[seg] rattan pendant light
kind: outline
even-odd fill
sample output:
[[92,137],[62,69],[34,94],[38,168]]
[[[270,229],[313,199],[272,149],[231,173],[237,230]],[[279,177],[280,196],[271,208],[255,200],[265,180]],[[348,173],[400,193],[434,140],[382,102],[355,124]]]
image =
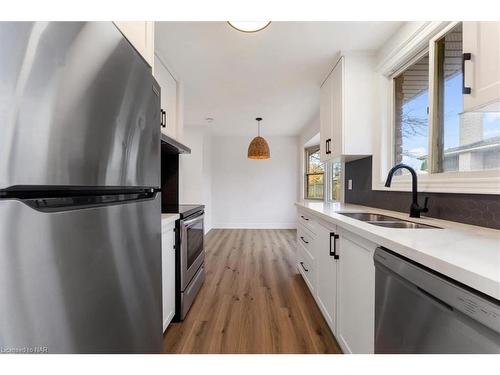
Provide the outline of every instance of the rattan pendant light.
[[259,117],[255,119],[258,123],[258,136],[253,139],[250,144],[248,148],[248,159],[270,159],[270,150],[267,142],[264,138],[260,136],[260,121],[263,119]]

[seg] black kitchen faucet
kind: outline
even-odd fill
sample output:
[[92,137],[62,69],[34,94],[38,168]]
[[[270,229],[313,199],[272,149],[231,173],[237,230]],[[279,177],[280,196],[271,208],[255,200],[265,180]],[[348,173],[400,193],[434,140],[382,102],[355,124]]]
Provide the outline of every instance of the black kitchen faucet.
[[412,177],[412,203],[410,207],[410,212],[409,216],[413,218],[419,218],[421,212],[428,212],[427,204],[428,202],[428,197],[426,197],[424,203],[424,207],[420,207],[418,203],[417,178],[417,174],[413,168],[405,164],[400,163],[392,167],[388,174],[387,179],[385,183],[385,187],[390,187],[393,175],[397,170],[402,169],[407,169],[411,173]]

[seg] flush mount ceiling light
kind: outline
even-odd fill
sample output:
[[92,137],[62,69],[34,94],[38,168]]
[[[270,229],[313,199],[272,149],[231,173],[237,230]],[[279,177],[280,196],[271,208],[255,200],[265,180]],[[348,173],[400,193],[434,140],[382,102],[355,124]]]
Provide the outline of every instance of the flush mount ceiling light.
[[259,117],[255,119],[258,123],[258,136],[253,139],[250,144],[248,148],[248,159],[256,159],[261,160],[270,158],[270,150],[267,142],[264,138],[260,136],[260,121],[263,119]]
[[235,29],[242,32],[251,33],[257,32],[262,30],[266,28],[271,22],[272,21],[228,21],[228,24]]

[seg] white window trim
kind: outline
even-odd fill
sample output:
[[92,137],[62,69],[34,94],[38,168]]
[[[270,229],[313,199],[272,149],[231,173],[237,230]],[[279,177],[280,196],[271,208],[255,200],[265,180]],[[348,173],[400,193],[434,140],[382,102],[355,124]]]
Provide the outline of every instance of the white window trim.
[[328,190],[327,181],[327,171],[328,163],[323,161],[323,166],[324,170],[323,175],[323,198],[310,198],[306,195],[308,194],[307,189],[308,186],[307,177],[309,162],[308,158],[309,156],[309,150],[316,149],[320,150],[320,144],[311,146],[304,147],[304,154],[303,158],[304,162],[303,175],[303,199],[313,201],[322,201],[326,202],[328,198],[327,197],[327,188]]
[[[333,158],[325,162],[325,177],[327,178],[327,182],[325,185],[327,190],[325,191],[324,200],[325,203],[345,203],[345,188],[344,184],[345,180],[345,162],[344,158]],[[339,179],[340,177],[340,201],[332,200],[330,195],[332,188],[332,170],[334,162],[341,162],[340,174]]]
[[[457,22],[424,22],[420,28],[392,51],[378,66],[378,84],[380,92],[386,94],[379,97],[380,121],[375,125],[380,127],[375,131],[372,178],[372,190],[411,191],[411,179],[409,175],[394,176],[390,189],[383,186],[388,172],[393,163],[393,134],[394,130],[393,85],[393,77],[410,65],[428,51],[430,66],[429,76],[433,78],[434,70],[434,58],[433,49],[429,46],[457,24]],[[500,171],[449,172],[422,174],[418,174],[418,190],[425,192],[452,193],[487,194],[500,194]],[[429,151],[431,151],[433,107],[430,102],[429,125]],[[434,82],[430,77],[429,88],[431,94]],[[428,167],[432,165],[429,159]]]

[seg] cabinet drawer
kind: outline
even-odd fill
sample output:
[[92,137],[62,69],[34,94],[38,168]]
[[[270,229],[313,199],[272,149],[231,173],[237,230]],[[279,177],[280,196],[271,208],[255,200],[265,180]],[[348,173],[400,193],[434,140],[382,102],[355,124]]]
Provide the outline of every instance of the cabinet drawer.
[[315,225],[315,223],[312,215],[304,213],[305,212],[298,212],[298,224],[301,225],[306,228],[312,232],[312,234],[316,234]]
[[309,253],[309,254],[314,260],[314,238],[309,230],[304,227],[305,226],[299,225],[297,229],[297,243],[303,246],[305,250]]
[[303,246],[299,244],[297,248],[297,266],[299,270],[310,290],[313,295],[314,295],[316,287],[316,276],[314,264],[314,260],[309,253]]

